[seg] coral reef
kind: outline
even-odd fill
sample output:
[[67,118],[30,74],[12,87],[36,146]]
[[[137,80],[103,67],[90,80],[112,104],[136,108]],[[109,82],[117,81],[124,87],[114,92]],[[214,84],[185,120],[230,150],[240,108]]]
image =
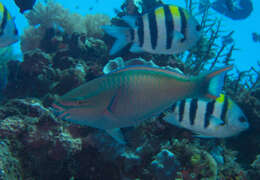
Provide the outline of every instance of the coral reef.
[[179,163],[173,153],[166,149],[162,149],[161,152],[158,153],[155,158],[156,159],[151,162],[152,169],[154,169],[155,175],[157,178],[158,179],[170,179],[175,178],[176,175],[174,175],[179,167]]
[[[2,92],[2,100],[0,106],[0,179],[35,179],[39,180],[54,179],[75,179],[79,180],[88,179],[94,180],[99,179],[150,179],[207,180],[233,180],[260,179],[259,166],[260,139],[259,132],[260,107],[259,72],[256,67],[244,72],[237,71],[227,76],[225,82],[225,92],[239,104],[248,117],[252,128],[238,137],[223,140],[194,138],[191,132],[170,125],[162,120],[163,114],[147,120],[136,127],[121,129],[128,144],[124,145],[119,144],[104,131],[84,126],[79,126],[57,118],[51,105],[57,97],[82,84],[103,74],[102,69],[109,59],[114,58],[108,56],[108,50],[113,42],[102,33],[98,26],[110,23],[109,18],[103,15],[89,15],[83,16],[71,13],[53,1],[48,1],[47,4],[38,3],[33,11],[26,14],[30,25],[22,36],[23,61],[10,61],[18,58],[8,57],[6,63],[8,74],[8,81]],[[232,64],[232,52],[236,49],[233,43],[217,43],[227,34],[222,32],[222,26],[221,21],[210,21],[208,9],[202,14],[201,23],[204,30],[203,35],[197,46],[184,53],[172,56],[143,54],[133,54],[123,50],[121,59],[125,61],[135,58],[152,60],[156,65],[177,67],[186,74],[193,75],[212,69],[220,65]],[[138,9],[142,11],[148,8],[147,4],[154,6],[162,3],[158,1],[145,1],[127,1],[122,7],[121,15],[139,13]],[[187,8],[194,11],[194,3],[187,1]],[[74,23],[76,17],[78,24]],[[138,7],[134,6],[138,2]]]
[[5,180],[10,180],[14,179],[21,180],[22,178],[22,170],[20,161],[14,156],[9,147],[11,143],[10,141],[1,140],[0,143],[0,179]]
[[10,61],[16,60],[20,57],[18,55],[14,53],[14,51],[13,47],[10,46],[10,47],[1,48],[0,51],[0,94],[5,89],[8,82],[8,70],[7,63]]
[[255,162],[254,160],[253,163],[251,165],[257,172],[259,175],[260,171],[260,155],[257,155]]
[[103,25],[110,23],[110,18],[107,16],[102,14],[90,15],[83,16],[75,13],[71,13],[60,4],[51,0],[45,4],[38,2],[35,6],[32,11],[29,12],[25,15],[30,25],[25,31],[21,38],[21,47],[23,52],[37,48],[39,48],[41,41],[45,35],[46,31],[51,28],[57,29],[62,32],[66,32],[68,35],[72,35],[74,33],[83,34],[88,37],[101,38],[104,34],[100,27]]

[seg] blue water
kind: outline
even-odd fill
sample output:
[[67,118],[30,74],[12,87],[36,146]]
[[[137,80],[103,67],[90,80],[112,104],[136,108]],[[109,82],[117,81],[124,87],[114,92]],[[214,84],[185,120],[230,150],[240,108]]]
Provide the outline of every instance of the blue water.
[[[239,20],[235,21],[228,18],[217,13],[213,14],[217,18],[221,18],[223,21],[224,29],[228,31],[234,30],[235,32],[233,36],[235,40],[235,46],[240,50],[234,52],[233,56],[235,60],[235,65],[241,70],[247,70],[252,66],[257,67],[257,61],[260,60],[260,56],[258,52],[260,51],[260,43],[256,43],[252,41],[252,32],[260,32],[259,16],[260,14],[260,1],[252,0],[254,9],[250,16],[244,20]],[[87,14],[104,13],[112,17],[115,15],[114,8],[119,9],[123,1],[124,0],[79,0],[75,1],[63,0],[55,0],[60,3],[65,7],[69,9],[73,12],[82,14],[83,15]],[[28,24],[24,16],[20,14],[18,9],[12,0],[5,0],[4,3],[10,11],[12,15],[16,17],[16,23],[18,27],[20,34],[23,30]],[[164,3],[175,4],[180,6],[185,7],[185,0],[163,0]],[[15,46],[19,47],[19,41]],[[88,9],[93,8],[92,11]],[[37,0],[42,1],[44,0]]]

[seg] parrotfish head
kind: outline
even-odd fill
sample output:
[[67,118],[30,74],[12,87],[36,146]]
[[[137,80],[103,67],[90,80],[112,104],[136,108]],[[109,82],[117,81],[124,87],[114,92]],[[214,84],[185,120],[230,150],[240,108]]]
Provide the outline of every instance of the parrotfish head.
[[232,132],[233,131],[239,133],[248,129],[250,125],[249,124],[248,120],[238,105],[233,102],[232,102],[230,107],[227,113],[228,113],[227,115],[228,121],[227,119],[228,126]]
[[91,104],[88,102],[84,100],[77,100],[75,97],[73,101],[72,99],[69,100],[65,98],[61,98],[61,99],[57,101],[53,104],[54,112],[59,118],[73,123],[88,126],[97,128],[102,129],[106,129],[107,125],[110,121],[105,118],[104,115],[104,108],[97,103],[98,104]]

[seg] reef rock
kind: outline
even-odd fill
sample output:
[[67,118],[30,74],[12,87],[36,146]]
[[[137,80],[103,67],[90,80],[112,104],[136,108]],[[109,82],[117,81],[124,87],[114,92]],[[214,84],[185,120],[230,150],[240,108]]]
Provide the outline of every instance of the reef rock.
[[154,159],[151,163],[151,166],[154,171],[155,175],[156,175],[157,179],[162,179],[169,180],[174,178],[178,169],[180,165],[180,164],[173,153],[166,149],[162,149],[155,157],[155,161]]

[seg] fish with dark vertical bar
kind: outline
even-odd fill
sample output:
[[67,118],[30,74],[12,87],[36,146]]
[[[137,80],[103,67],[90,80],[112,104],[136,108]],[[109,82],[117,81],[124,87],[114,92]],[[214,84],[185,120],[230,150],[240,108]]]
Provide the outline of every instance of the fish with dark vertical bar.
[[166,114],[163,119],[171,124],[184,128],[188,129],[197,134],[198,137],[214,137],[221,138],[230,137],[236,135],[245,130],[249,128],[249,124],[244,114],[237,104],[224,94],[221,94],[220,97],[215,100],[209,102],[204,100],[195,98],[191,99],[186,99],[177,102],[170,108]]
[[14,20],[11,16],[10,14],[4,5],[0,2],[0,48],[9,46],[10,45],[18,41],[19,40],[18,33]]
[[62,96],[53,106],[59,113],[59,117],[72,122],[97,128],[106,130],[111,135],[116,138],[119,142],[123,142],[120,134],[118,128],[133,126],[135,126],[144,120],[160,113],[166,109],[176,101],[191,97],[199,97],[215,99],[219,94],[223,85],[223,80],[225,72],[231,69],[232,66],[225,67],[197,77],[187,77],[181,74],[171,71],[159,68],[144,66],[131,66],[110,73],[86,83]]
[[102,26],[105,32],[115,38],[116,38],[114,45],[110,51],[110,55],[114,55],[121,49],[130,43],[132,43],[130,50],[132,52],[147,52],[157,54],[174,54],[182,52],[192,47],[197,42],[200,37],[200,33],[201,31],[200,26],[194,17],[186,10],[180,7],[172,5],[165,5],[152,10],[150,12],[137,17],[129,16],[125,16],[121,19],[126,22],[130,27],[114,26]]
[[24,11],[33,9],[34,3],[35,5],[36,0],[14,0],[16,5],[20,8],[20,13],[24,13]]

